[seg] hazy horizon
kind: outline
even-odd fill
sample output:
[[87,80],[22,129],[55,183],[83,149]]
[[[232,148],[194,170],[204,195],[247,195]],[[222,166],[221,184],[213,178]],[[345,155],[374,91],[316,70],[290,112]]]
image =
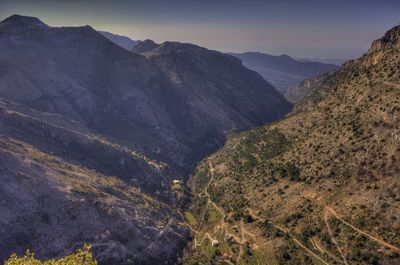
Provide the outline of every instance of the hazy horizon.
[[167,2],[159,0],[141,1],[143,0],[130,1],[120,0],[112,3],[105,1],[74,1],[62,2],[45,0],[31,1],[23,0],[19,1],[3,0],[0,4],[0,19],[2,20],[11,15],[17,14],[37,17],[50,26],[73,26],[90,25],[97,30],[106,31],[136,40],[152,39],[157,42],[172,41],[186,42],[225,52],[244,52],[253,51],[277,55],[286,54],[297,58],[344,59],[354,58],[366,52],[371,42],[382,36],[383,32],[399,23],[400,2],[389,0],[374,3],[356,0],[349,3],[345,1],[286,1],[246,1],[246,5],[238,1],[187,1],[175,0]]

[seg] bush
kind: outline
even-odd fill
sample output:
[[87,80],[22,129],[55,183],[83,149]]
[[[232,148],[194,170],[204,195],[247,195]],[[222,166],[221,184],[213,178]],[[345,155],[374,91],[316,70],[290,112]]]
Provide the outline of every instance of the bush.
[[249,214],[246,214],[244,217],[244,221],[247,223],[253,223],[254,221],[253,217]]
[[84,245],[83,249],[79,249],[74,253],[68,256],[61,258],[57,260],[52,259],[47,261],[42,262],[39,260],[35,259],[35,254],[30,252],[29,249],[26,253],[21,259],[16,254],[12,254],[10,258],[6,261],[4,265],[97,265],[97,261],[93,259],[92,255],[90,251],[91,247],[90,245]]

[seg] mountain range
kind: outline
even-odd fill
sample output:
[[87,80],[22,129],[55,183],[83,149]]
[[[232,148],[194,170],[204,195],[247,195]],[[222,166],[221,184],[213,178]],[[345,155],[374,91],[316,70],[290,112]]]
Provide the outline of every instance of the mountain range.
[[[240,59],[243,65],[252,70],[260,74],[264,79],[270,83],[291,102],[296,103],[300,101],[310,94],[307,85],[307,81],[303,84],[303,80],[308,80],[316,78],[320,75],[326,74],[339,67],[345,60],[335,59],[311,59],[293,58],[287,55],[276,56],[257,52],[248,52],[244,53],[228,53]],[[155,48],[159,45],[152,40],[134,41],[127,37],[115,35],[111,33],[98,31],[103,35],[120,46],[128,50],[138,53],[145,53]]]
[[322,63],[314,61],[302,61],[294,59],[287,55],[276,56],[257,52],[248,52],[244,53],[229,53],[232,55],[242,60],[243,64],[248,68],[260,74],[265,79],[275,86],[278,91],[285,95],[291,87],[307,78],[318,76],[318,75],[329,72],[338,68],[338,66],[333,64]]

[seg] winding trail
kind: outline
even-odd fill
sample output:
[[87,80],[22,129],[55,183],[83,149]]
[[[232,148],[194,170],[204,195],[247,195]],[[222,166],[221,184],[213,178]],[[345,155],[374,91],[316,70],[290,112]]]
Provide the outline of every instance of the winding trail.
[[[361,234],[362,234],[381,245],[396,251],[400,252],[400,248],[359,229],[353,225],[344,220],[331,206],[327,205],[324,209],[324,216],[323,218],[333,243],[335,244],[342,259],[342,261],[332,254],[326,253],[337,262],[341,262],[346,265],[349,265],[343,250],[339,245],[333,235],[333,232],[328,221],[330,215],[332,215],[346,225]],[[204,189],[204,194],[207,198],[207,208],[210,204],[222,215],[221,222],[221,230],[223,237],[226,225],[225,220],[226,215],[225,211],[221,208],[212,200],[208,190],[211,184],[214,180],[214,168],[210,159],[208,160],[211,178]],[[306,246],[286,229],[276,224],[271,223],[275,228],[283,232],[289,236],[291,240],[311,256],[320,262],[325,265],[332,265],[326,261],[319,255]],[[240,246],[238,255],[234,263],[239,264],[241,258],[243,254],[243,245],[246,241],[245,233],[246,234],[257,242],[257,237],[253,234],[244,228],[243,220],[240,221],[240,238],[233,235],[232,236]],[[210,241],[214,240],[210,234],[206,233],[198,245],[195,237],[195,247],[200,246],[207,237]],[[249,213],[259,222],[265,222],[265,220],[254,213],[252,209],[248,208]],[[319,246],[316,242],[310,242],[316,244],[318,250]],[[232,253],[232,249],[230,249]]]
[[[225,212],[221,208],[216,205],[214,201],[212,201],[211,197],[208,192],[209,187],[213,181],[214,179],[214,169],[212,164],[210,160],[207,161],[209,161],[209,165],[211,176],[210,180],[209,181],[205,187],[203,192],[207,198],[207,203],[205,211],[203,212],[202,219],[203,221],[205,213],[209,204],[213,205],[213,206],[217,211],[221,213],[222,216],[221,221],[221,231],[224,236],[224,231],[225,223],[224,221],[226,216]],[[197,239],[195,236],[195,245],[196,247],[201,246],[205,239],[208,238],[211,242],[214,240],[218,240],[214,238],[207,232],[199,243],[197,243]],[[191,229],[197,234],[199,232],[193,229]],[[234,252],[230,249],[232,253]]]
[[208,192],[208,189],[211,183],[213,182],[214,178],[214,168],[212,164],[211,160],[207,160],[209,161],[209,165],[211,176],[210,180],[208,183],[205,188],[205,195],[207,196],[209,203],[211,203],[217,211],[221,213],[222,216],[221,221],[221,227],[222,231],[224,230],[225,222],[224,222],[226,215],[223,209],[222,209],[216,205],[214,201],[213,202]]
[[333,243],[336,245],[337,249],[340,254],[345,265],[348,265],[346,257],[343,251],[338,243],[335,238],[333,234],[333,232],[330,226],[328,220],[328,216],[329,214],[325,207],[324,215],[324,219],[326,226],[328,230],[328,232],[331,238]]
[[[221,233],[224,238],[225,236],[225,229],[226,225],[225,220],[226,214],[224,210],[220,207],[212,200],[208,190],[211,184],[214,180],[214,172],[215,174],[214,168],[210,159],[208,160],[210,171],[211,176],[209,181],[205,187],[203,192],[207,199],[207,203],[206,208],[211,204],[221,215]],[[241,219],[240,228],[241,233],[240,238],[234,235],[231,235],[232,237],[240,246],[238,255],[236,259],[236,264],[239,264],[240,259],[243,254],[243,245],[246,241],[245,234],[247,234],[254,238],[257,238],[253,234],[247,231],[243,226],[243,222]],[[195,243],[195,247],[201,246],[205,239],[209,239],[211,242],[216,239],[214,238],[207,232],[200,241],[201,242],[197,243],[197,238],[194,239]],[[235,252],[228,246],[227,246],[232,254]],[[197,235],[199,232],[192,228],[191,228]],[[234,264],[228,260],[224,260],[229,264]],[[202,221],[204,218],[204,214],[206,210],[202,214]]]
[[353,225],[349,223],[340,217],[340,216],[331,206],[327,206],[326,205],[325,210],[329,212],[339,220],[346,225],[359,233],[364,235],[374,241],[383,246],[385,246],[395,251],[396,251],[400,252],[400,247],[395,246],[376,237],[359,229]]
[[316,254],[306,246],[302,243],[294,236],[291,234],[285,229],[275,224],[273,224],[274,227],[288,235],[296,244],[302,248],[312,256],[318,260],[322,263],[326,265],[330,265],[331,264],[327,262],[322,258],[318,255]]
[[[326,265],[331,265],[331,264],[325,261],[325,260],[315,253],[313,251],[303,244],[294,236],[286,229],[276,224],[272,223],[271,223],[275,228],[283,232],[289,236],[293,241],[296,244],[306,251],[307,253],[318,260],[322,263]],[[248,207],[249,212],[257,221],[261,222],[265,222],[266,221],[262,218],[254,214],[253,210],[249,208]]]
[[400,84],[392,82],[385,82],[386,85],[393,87],[397,89],[400,89]]
[[316,239],[314,238],[310,238],[310,242],[314,248],[323,254],[326,254],[336,261],[336,262],[341,263],[345,263],[335,255],[333,254],[323,246],[323,244]]

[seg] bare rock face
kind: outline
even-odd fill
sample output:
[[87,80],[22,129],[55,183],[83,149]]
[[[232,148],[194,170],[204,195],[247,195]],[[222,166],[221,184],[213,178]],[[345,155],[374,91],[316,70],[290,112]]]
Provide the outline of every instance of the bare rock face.
[[390,50],[395,51],[399,51],[400,49],[400,26],[395,26],[397,27],[394,27],[386,33],[383,37],[379,39],[374,41],[364,59],[364,63],[366,66],[371,65],[375,65],[379,63],[384,59],[384,55],[386,51]]

